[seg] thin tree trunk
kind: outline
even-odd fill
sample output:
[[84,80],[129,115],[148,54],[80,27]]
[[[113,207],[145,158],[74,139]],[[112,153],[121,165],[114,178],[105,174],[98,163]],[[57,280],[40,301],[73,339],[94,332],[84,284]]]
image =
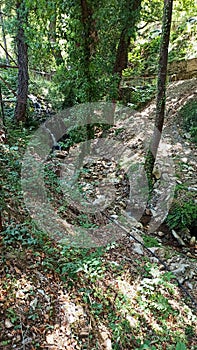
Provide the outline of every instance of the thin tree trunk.
[[62,54],[60,49],[59,44],[57,41],[57,36],[56,32],[57,28],[57,20],[56,7],[55,9],[55,14],[54,12],[53,17],[50,21],[49,28],[49,39],[51,51],[55,59],[57,66],[62,64],[63,62],[64,64],[64,58],[63,60]]
[[28,93],[28,78],[29,80],[28,71],[28,46],[25,39],[24,24],[28,23],[27,22],[27,15],[25,7],[23,0],[19,0],[17,3],[17,26],[18,24],[16,42],[17,42],[18,58],[18,68],[19,66],[18,75],[18,86],[17,99],[15,111],[15,118],[17,122],[23,121],[22,122],[26,121],[26,113]]
[[122,71],[127,67],[128,61],[128,51],[130,43],[130,37],[128,34],[128,28],[124,28],[121,33],[118,46],[114,68],[114,73],[118,73],[120,76],[121,78],[122,74]]
[[[1,108],[2,122],[3,126],[5,126],[5,119],[4,108],[2,94],[1,83],[0,85],[0,104]],[[1,130],[0,132],[1,134]]]
[[[119,41],[117,49],[115,62],[113,72],[114,73],[118,74],[119,77],[118,82],[118,91],[119,89],[123,70],[127,68],[128,62],[128,54],[132,32],[134,32],[133,28],[134,28],[139,18],[139,16],[141,5],[142,0],[136,0],[138,1],[131,0],[127,0],[125,4],[125,7],[124,12],[128,13],[127,17],[124,22],[122,32],[121,32]],[[119,90],[119,94],[120,96],[120,92]]]
[[2,33],[4,45],[4,47],[6,55],[6,61],[7,65],[10,65],[10,62],[7,48],[7,44],[5,30],[4,25],[3,14],[1,10],[1,5],[0,7],[0,18],[2,29]]
[[[4,197],[1,183],[0,185],[0,232],[4,231],[3,230],[3,216],[2,214],[4,206]],[[0,117],[0,146],[6,142],[6,136],[5,131],[3,118]]]
[[[87,102],[91,102],[95,100],[95,94],[92,88],[92,78],[90,70],[91,59],[96,49],[97,37],[97,33],[95,27],[95,23],[93,17],[93,13],[91,8],[87,0],[81,0],[81,6],[82,22],[84,30],[84,68],[87,81],[87,88],[86,92],[87,98]],[[91,125],[91,114],[87,113],[86,127],[87,139],[88,140],[93,139],[94,137],[94,125]]]
[[17,63],[16,62],[8,52],[6,48],[5,50],[5,48],[0,42],[0,47],[5,51],[6,55],[7,57],[8,55],[9,61],[9,62],[13,62],[17,67]]
[[170,33],[172,14],[173,0],[164,0],[164,8],[162,26],[162,36],[161,41],[159,61],[158,70],[157,95],[156,108],[156,113],[154,129],[151,142],[146,158],[145,164],[145,168],[147,176],[149,182],[150,190],[151,190],[153,185],[152,182],[152,176],[154,165],[156,158],[163,128],[165,113],[166,91],[167,66],[168,60],[168,50],[170,37]]

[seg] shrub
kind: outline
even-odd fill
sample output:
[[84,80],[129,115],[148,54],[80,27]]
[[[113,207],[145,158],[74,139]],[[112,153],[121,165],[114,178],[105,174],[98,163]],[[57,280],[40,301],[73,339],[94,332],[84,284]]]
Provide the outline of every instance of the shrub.
[[167,217],[166,222],[169,228],[172,229],[182,230],[186,228],[190,228],[196,225],[197,219],[197,207],[193,200],[189,200],[188,202],[182,202],[174,201],[174,202]]
[[197,100],[195,99],[191,99],[183,106],[179,112],[179,116],[181,117],[183,127],[185,131],[190,133],[191,135],[191,140],[196,143],[197,143]]

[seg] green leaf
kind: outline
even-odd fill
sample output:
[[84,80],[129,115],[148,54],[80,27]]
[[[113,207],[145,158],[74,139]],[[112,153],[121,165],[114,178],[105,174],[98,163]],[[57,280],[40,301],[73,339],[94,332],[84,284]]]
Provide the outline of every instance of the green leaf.
[[176,349],[174,350],[187,350],[185,344],[181,342],[178,342],[176,345]]

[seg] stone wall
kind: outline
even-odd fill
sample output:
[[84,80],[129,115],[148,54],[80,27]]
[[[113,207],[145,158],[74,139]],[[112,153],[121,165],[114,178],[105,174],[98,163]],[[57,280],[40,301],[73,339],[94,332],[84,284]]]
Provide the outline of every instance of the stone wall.
[[186,60],[176,61],[173,62],[168,65],[168,73],[169,79],[170,81],[181,80],[190,79],[194,77],[197,77],[197,58],[193,58],[193,59]]

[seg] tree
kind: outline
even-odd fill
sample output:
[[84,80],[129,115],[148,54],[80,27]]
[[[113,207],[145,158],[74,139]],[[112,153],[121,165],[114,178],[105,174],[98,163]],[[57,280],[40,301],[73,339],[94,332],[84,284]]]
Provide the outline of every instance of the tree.
[[[100,101],[104,99],[108,101],[115,101],[119,95],[119,83],[121,78],[122,72],[127,66],[128,51],[130,43],[130,38],[135,36],[136,29],[136,25],[139,19],[141,0],[136,1],[132,0],[125,0],[121,2],[114,0],[110,3],[105,0],[100,0],[96,3],[89,0],[82,0],[78,1],[67,1],[64,5],[62,17],[64,23],[61,24],[66,28],[64,37],[65,41],[65,45],[64,50],[66,54],[66,66],[57,68],[59,73],[61,71],[61,91],[66,93],[64,106],[68,106],[67,100],[70,102],[72,95],[72,103],[84,103]],[[88,140],[94,138],[94,125],[91,125],[91,117],[87,112],[85,121],[83,121],[86,126],[83,130]],[[63,76],[65,80],[62,82]]]
[[63,59],[61,51],[57,37],[57,25],[58,11],[58,7],[56,2],[49,2],[48,7],[52,6],[51,13],[51,15],[49,19],[50,23],[49,24],[49,34],[48,36],[50,48],[53,55],[55,59],[56,63],[57,67],[58,66],[64,63],[64,59]]
[[149,148],[146,158],[145,167],[150,187],[150,190],[152,187],[152,179],[153,175],[152,175],[155,162],[157,154],[163,128],[165,112],[166,87],[167,68],[168,58],[168,49],[170,37],[170,33],[172,14],[173,0],[164,0],[164,6],[162,26],[162,36],[161,40],[159,60],[158,69],[157,94],[156,109],[156,114],[153,134]]
[[27,25],[27,11],[25,5],[25,0],[17,0],[16,6],[17,18],[17,33],[16,37],[17,49],[18,71],[18,83],[17,100],[15,110],[15,118],[17,122],[24,122],[26,119],[26,112],[28,93],[28,78],[29,80],[28,71],[28,46],[26,41],[25,32],[25,25]]
[[122,71],[127,68],[128,60],[128,50],[130,45],[130,41],[132,36],[135,36],[136,29],[136,25],[139,19],[139,17],[141,6],[141,0],[134,1],[128,0],[127,0],[123,2],[122,7],[122,11],[124,15],[122,26],[122,30],[121,31],[117,49],[114,67],[114,73],[118,73],[121,78],[122,74]]
[[4,44],[4,48],[6,55],[6,62],[8,66],[10,63],[8,52],[7,48],[7,44],[5,30],[3,17],[3,13],[1,9],[1,3],[0,6],[0,19],[2,30],[2,35]]

